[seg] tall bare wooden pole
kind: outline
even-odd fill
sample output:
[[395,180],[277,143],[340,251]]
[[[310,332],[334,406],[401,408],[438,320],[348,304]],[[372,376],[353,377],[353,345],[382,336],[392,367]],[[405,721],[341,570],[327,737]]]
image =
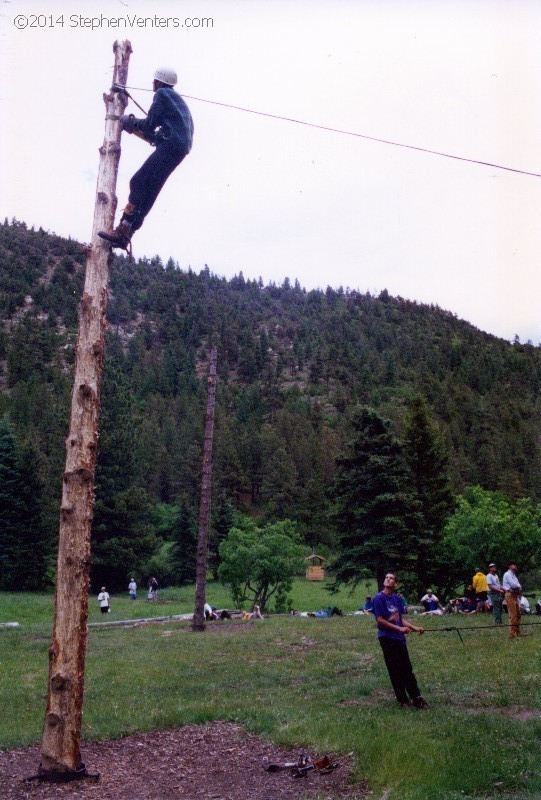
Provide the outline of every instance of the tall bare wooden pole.
[[204,448],[201,497],[200,504],[196,575],[196,586],[194,615],[192,627],[194,631],[201,631],[205,629],[204,607],[206,595],[207,552],[210,517],[211,499],[211,483],[214,418],[216,383],[217,347],[212,347],[210,357],[210,366],[208,382],[208,396],[204,440]]
[[[79,324],[69,433],[66,443],[66,461],[61,502],[53,637],[49,651],[48,695],[42,743],[39,777],[45,780],[73,779],[87,774],[80,755],[80,748],[87,630],[91,527],[93,516],[95,467],[99,432],[100,391],[104,352],[105,317],[111,256],[111,247],[97,236],[98,229],[112,230],[117,202],[115,192],[120,153],[121,121],[128,100],[124,94],[112,92],[103,96],[106,108],[104,141],[101,148],[91,248],[87,259],[84,290],[79,309]],[[129,40],[113,46],[115,56],[113,82],[126,85],[131,47]]]

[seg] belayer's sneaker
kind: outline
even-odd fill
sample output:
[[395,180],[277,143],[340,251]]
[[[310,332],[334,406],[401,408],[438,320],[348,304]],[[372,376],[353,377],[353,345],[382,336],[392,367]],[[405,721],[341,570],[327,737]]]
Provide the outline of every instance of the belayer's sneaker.
[[418,697],[413,700],[413,704],[416,709],[425,710],[429,709],[429,705],[426,700],[420,696],[421,697]]

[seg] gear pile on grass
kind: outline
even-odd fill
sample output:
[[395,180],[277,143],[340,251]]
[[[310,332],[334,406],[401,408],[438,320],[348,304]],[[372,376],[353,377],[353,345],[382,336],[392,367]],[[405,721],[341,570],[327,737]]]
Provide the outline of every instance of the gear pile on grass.
[[[331,800],[359,800],[367,795],[366,783],[351,784],[351,758],[338,757],[339,765],[330,772],[311,770],[303,778],[295,779],[289,770],[266,771],[268,764],[298,761],[299,750],[286,750],[247,732],[241,724],[217,722],[205,726],[190,725],[179,729],[136,734],[120,739],[84,743],[83,756],[89,771],[101,773],[99,781],[85,780],[59,785],[26,780],[35,772],[39,757],[39,747],[0,752],[0,796],[5,800],[71,800],[81,798],[88,800],[217,800],[306,800],[325,797]],[[306,757],[313,763],[322,755],[305,750]]]

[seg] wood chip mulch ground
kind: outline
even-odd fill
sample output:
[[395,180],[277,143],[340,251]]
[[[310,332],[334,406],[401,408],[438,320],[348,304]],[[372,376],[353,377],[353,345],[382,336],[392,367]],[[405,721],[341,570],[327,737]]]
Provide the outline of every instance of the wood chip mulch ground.
[[[52,784],[26,780],[30,776],[35,775],[40,761],[39,747],[0,752],[0,797],[4,800],[148,800],[316,800],[357,800],[368,796],[365,782],[351,785],[352,758],[334,757],[339,766],[327,775],[312,771],[304,778],[294,778],[290,771],[266,772],[265,764],[299,760],[300,751],[284,749],[246,731],[242,725],[220,722],[202,726],[190,725],[179,729],[139,734],[120,739],[84,743],[82,755],[88,771],[101,773],[98,782],[87,779],[66,784]],[[306,750],[306,755],[312,761],[325,754]]]

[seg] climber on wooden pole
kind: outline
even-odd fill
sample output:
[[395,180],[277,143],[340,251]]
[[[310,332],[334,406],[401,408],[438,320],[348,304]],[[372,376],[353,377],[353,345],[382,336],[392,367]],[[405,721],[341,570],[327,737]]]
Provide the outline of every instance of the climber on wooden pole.
[[[154,99],[147,116],[143,119],[137,119],[133,115],[123,116],[121,122],[123,131],[136,135],[155,147],[155,150],[131,179],[129,198],[119,224],[113,231],[111,227],[99,231],[98,235],[113,247],[124,249],[130,252],[130,244],[133,233],[141,227],[145,218],[151,209],[167,179],[191,150],[193,137],[193,121],[188,107],[184,100],[173,88],[177,82],[176,72],[172,69],[163,67],[156,70],[153,83]],[[127,98],[123,84],[114,88]]]
[[[66,442],[66,458],[61,500],[53,635],[49,653],[49,674],[47,702],[38,775],[39,779],[60,782],[88,776],[80,755],[80,747],[87,631],[91,528],[93,516],[95,470],[99,431],[100,393],[104,351],[105,318],[110,264],[112,260],[111,249],[97,236],[100,228],[112,226],[117,202],[115,192],[120,153],[121,121],[127,102],[126,96],[112,91],[103,96],[106,110],[104,142],[101,147],[91,246],[88,251],[83,295],[79,308],[79,321],[69,433]],[[114,44],[114,82],[126,83],[131,46],[129,41]]]

